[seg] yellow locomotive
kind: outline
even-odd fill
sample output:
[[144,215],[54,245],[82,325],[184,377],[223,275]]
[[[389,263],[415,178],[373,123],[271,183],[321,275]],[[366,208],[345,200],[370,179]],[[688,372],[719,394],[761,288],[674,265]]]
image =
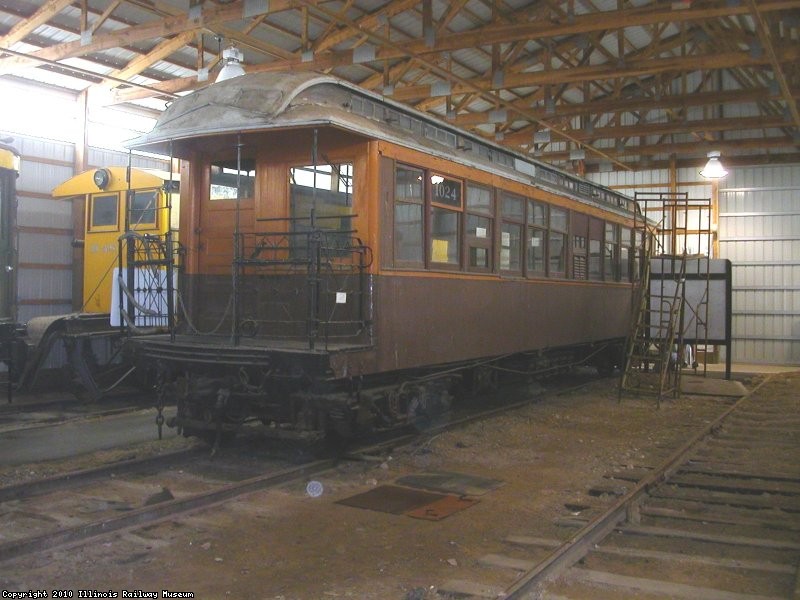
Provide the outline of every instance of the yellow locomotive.
[[[75,176],[56,187],[52,195],[57,198],[84,197],[85,214],[83,246],[83,296],[81,312],[98,313],[112,313],[113,276],[119,262],[119,238],[126,232],[163,236],[169,231],[176,232],[178,211],[177,176],[170,177],[170,173],[123,167],[108,167],[89,170]],[[124,254],[121,261],[124,267],[127,258]]]

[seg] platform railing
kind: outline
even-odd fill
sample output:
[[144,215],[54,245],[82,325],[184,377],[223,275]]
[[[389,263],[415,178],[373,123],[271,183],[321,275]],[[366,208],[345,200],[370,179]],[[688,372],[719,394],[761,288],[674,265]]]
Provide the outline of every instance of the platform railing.
[[236,317],[234,343],[240,343],[243,338],[263,335],[305,340],[309,349],[316,349],[321,342],[326,348],[332,342],[368,337],[371,331],[371,287],[368,282],[368,268],[372,260],[370,248],[357,238],[355,229],[340,227],[351,222],[354,215],[346,217],[286,218],[260,220],[268,230],[236,234],[237,249],[234,259],[234,297]]

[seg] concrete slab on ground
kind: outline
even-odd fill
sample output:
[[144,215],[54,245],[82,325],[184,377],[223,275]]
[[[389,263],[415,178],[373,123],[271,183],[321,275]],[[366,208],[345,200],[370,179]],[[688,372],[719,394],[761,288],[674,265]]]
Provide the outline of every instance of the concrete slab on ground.
[[689,394],[721,396],[740,397],[748,394],[748,389],[739,381],[704,377],[684,374],[681,378],[681,392]]

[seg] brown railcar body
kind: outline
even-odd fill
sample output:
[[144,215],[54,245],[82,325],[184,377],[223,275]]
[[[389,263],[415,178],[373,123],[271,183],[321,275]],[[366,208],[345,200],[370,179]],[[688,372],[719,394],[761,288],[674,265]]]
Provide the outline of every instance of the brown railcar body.
[[[636,249],[630,233],[634,204],[616,194],[524,160],[477,138],[463,137],[451,128],[328,77],[244,75],[187,99],[183,110],[169,111],[140,147],[166,149],[182,159],[181,235],[183,258],[179,286],[183,311],[170,335],[133,338],[138,359],[158,363],[167,392],[179,397],[179,425],[190,432],[231,426],[225,405],[287,430],[310,432],[332,429],[351,434],[355,425],[371,425],[362,413],[372,411],[381,425],[403,424],[420,415],[410,408],[424,403],[429,412],[448,403],[430,396],[445,395],[458,369],[468,372],[513,357],[548,370],[547,356],[568,354],[574,363],[609,345],[599,362],[611,363],[627,331]],[[470,185],[485,190],[487,210],[475,217],[483,226],[473,230],[474,250],[467,237],[469,212],[465,196]],[[213,199],[213,169],[236,164],[236,196]],[[396,173],[407,168],[420,175],[420,198],[403,205]],[[557,262],[534,268],[534,249],[549,235],[559,240]],[[318,199],[329,193],[339,200],[343,188],[348,205],[329,208],[327,227],[314,224]],[[534,225],[534,204],[565,215],[567,226]],[[590,280],[579,242],[591,243],[598,276]],[[420,236],[408,261],[399,236],[404,230]],[[329,190],[317,184],[320,164],[330,167]],[[503,215],[506,201],[523,208],[516,221]],[[602,273],[605,247],[617,271]],[[311,211],[302,227],[293,219],[300,208]],[[314,182],[300,190],[299,177],[312,172]],[[313,272],[311,255],[328,252]],[[421,374],[435,383],[433,390],[417,383]],[[467,155],[441,140],[472,147]],[[393,121],[408,119],[405,131],[393,129]],[[411,218],[403,230],[400,204]],[[446,183],[432,198],[436,178]],[[219,124],[191,125],[216,118]],[[307,247],[292,246],[293,240],[303,240]],[[620,251],[629,255],[620,268]],[[375,118],[380,107],[389,117]],[[615,233],[602,238],[603,227]]]

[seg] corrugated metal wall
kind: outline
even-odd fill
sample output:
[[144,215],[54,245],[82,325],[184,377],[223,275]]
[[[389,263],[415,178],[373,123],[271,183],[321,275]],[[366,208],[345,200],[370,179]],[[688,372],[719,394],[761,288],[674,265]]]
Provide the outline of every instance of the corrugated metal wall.
[[719,236],[721,257],[731,259],[733,266],[733,361],[780,364],[800,364],[800,167],[764,167],[760,168],[733,169],[721,185],[719,193]]
[[71,203],[51,198],[51,191],[57,184],[73,176],[74,146],[70,144],[37,138],[15,135],[13,143],[21,155],[20,173],[17,183],[18,207],[17,225],[18,237],[18,280],[17,295],[18,301],[17,316],[19,321],[24,322],[35,316],[67,313],[71,311],[72,253],[71,243],[73,239],[72,214]]
[[[785,166],[733,168],[719,186],[719,221],[718,225],[719,257],[731,260],[733,268],[733,325],[732,358],[734,362],[793,365],[800,364],[800,165]],[[669,191],[669,177],[666,171],[635,172],[610,172],[591,175],[593,180],[633,196],[636,191]],[[693,169],[678,170],[678,191],[688,192],[690,198],[706,198],[712,195],[711,186]]]

